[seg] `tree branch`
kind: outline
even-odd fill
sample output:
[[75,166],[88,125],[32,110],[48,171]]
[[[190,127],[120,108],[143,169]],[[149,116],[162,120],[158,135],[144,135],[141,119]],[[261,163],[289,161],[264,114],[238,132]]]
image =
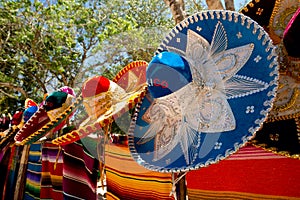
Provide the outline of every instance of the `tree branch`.
[[173,18],[175,20],[175,24],[177,24],[187,17],[186,12],[185,14],[184,1],[182,0],[164,0],[165,4],[169,6],[170,7]]
[[9,97],[10,98],[16,99],[18,98],[12,95],[7,93],[1,89],[0,88],[0,93],[1,93]]
[[33,77],[39,84],[43,90],[44,93],[47,93],[47,89],[44,84],[40,79],[41,78],[37,78],[39,77],[32,73],[25,73]]
[[[28,98],[28,97],[27,93],[23,90],[23,88],[17,86],[11,83],[5,82],[0,82],[0,88],[6,88],[4,87],[18,91],[26,98]],[[5,94],[5,95],[10,97],[11,98],[17,98],[13,96],[8,94],[2,90],[0,91]]]
[[229,10],[234,11],[235,10],[234,5],[234,4],[233,0],[225,0],[225,4],[226,10]]
[[224,10],[224,8],[220,0],[206,0],[206,3],[208,7],[208,9],[213,10]]

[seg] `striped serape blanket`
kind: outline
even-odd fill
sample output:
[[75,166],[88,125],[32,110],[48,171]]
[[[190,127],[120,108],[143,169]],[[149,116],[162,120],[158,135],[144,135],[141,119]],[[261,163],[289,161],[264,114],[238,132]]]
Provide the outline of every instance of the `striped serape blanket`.
[[88,153],[84,148],[82,144],[81,145],[80,141],[63,146],[64,150],[63,157],[63,194],[65,200],[70,199],[83,199],[90,200],[97,199],[96,189],[97,187],[98,173],[99,165],[99,161]]
[[300,160],[285,157],[260,148],[250,145],[243,147],[237,152],[226,159],[220,162],[198,170],[188,172],[186,177],[189,200],[199,200],[203,199],[207,200],[212,199],[214,200],[219,199],[245,199],[249,200],[256,199],[275,199],[280,200],[287,199],[291,200],[296,199],[300,199],[300,181]]
[[18,172],[19,167],[22,153],[23,149],[23,146],[14,146],[9,149],[11,150],[10,161],[8,165],[8,170],[7,168],[8,173],[6,176],[6,177],[3,195],[2,194],[2,199],[6,200],[7,199],[13,199],[14,197],[15,188]]
[[41,150],[42,144],[40,143],[34,143],[30,145],[28,160],[26,176],[26,181],[24,199],[25,200],[40,199],[41,179],[42,164],[41,159]]
[[167,173],[163,173],[155,172],[148,170],[140,165],[132,158],[129,150],[127,145],[122,145],[110,144],[106,145],[105,154],[106,181],[107,183],[107,193],[106,195],[107,199],[135,200],[148,199],[148,200],[153,199],[153,200],[172,199],[169,195],[172,188],[172,181],[171,174]]
[[40,198],[43,199],[57,199],[55,200],[63,199],[63,161],[62,151],[59,146],[55,145],[50,142],[46,142],[43,146],[42,151],[42,166],[41,187],[41,191]]

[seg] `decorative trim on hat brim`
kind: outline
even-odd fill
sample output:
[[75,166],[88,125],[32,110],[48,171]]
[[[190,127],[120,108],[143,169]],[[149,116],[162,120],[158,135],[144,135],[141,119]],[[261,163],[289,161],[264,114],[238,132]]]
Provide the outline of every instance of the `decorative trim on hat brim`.
[[243,7],[239,10],[239,12],[251,18],[259,24],[266,27],[268,26],[273,9],[276,0],[267,1],[259,0],[251,0]]
[[38,111],[26,122],[16,135],[14,139],[15,139],[16,146],[17,145],[22,145],[24,144],[24,140],[28,137],[33,133],[39,130],[45,125],[49,122],[50,122],[50,118],[48,117],[47,112],[43,107],[39,107]]
[[0,149],[2,149],[6,146],[11,144],[9,143],[14,143],[14,137],[15,135],[19,130],[18,126],[14,125],[12,126],[7,130],[7,134],[2,138],[1,137],[0,144]]
[[35,142],[44,136],[52,130],[57,126],[67,119],[77,108],[82,102],[82,97],[80,94],[76,99],[74,103],[65,109],[55,120],[51,121],[46,124],[40,129],[36,131],[32,134],[23,140],[21,143],[23,145],[27,144],[31,144]]
[[[285,143],[285,150],[281,150],[278,148],[272,145],[266,143],[257,138],[256,139],[257,135],[255,136],[256,137],[249,142],[255,146],[260,147],[266,150],[274,153],[280,155],[284,156],[289,158],[298,159],[300,160],[300,155],[298,150],[298,153],[293,153],[289,151],[287,151],[287,146],[290,146],[290,144]],[[295,133],[298,138],[298,141],[300,141],[300,118],[299,112],[297,117],[286,118],[278,120],[279,121],[291,120],[292,118],[295,125],[295,129],[296,133]],[[274,123],[275,121],[270,122],[270,121],[264,123]],[[270,137],[272,134],[272,132],[269,133],[271,134],[267,137]],[[279,135],[277,139],[280,140],[280,137]],[[300,145],[300,144],[297,145],[299,145],[298,148]],[[291,134],[293,133],[288,133]],[[297,142],[296,140],[295,143]],[[282,149],[282,146],[281,147]]]
[[78,129],[64,135],[53,140],[52,141],[53,144],[60,145],[66,145],[75,142],[100,129],[105,127],[110,124],[116,119],[126,112],[135,107],[136,104],[140,102],[145,95],[147,90],[147,87],[146,82],[144,86],[140,91],[134,93],[133,95],[130,95],[126,97],[126,101],[121,101],[115,105],[113,105],[111,109],[107,111],[96,120],[92,121],[90,117],[83,122],[84,126],[81,125]]
[[116,82],[117,83],[123,76],[123,75],[132,69],[137,68],[135,67],[146,66],[149,64],[145,61],[134,61],[132,62],[126,66],[120,71],[117,74],[112,81]]
[[[270,18],[268,28],[269,26],[269,34],[273,40],[274,45],[275,44],[279,44],[281,41],[283,37],[283,33],[287,25],[287,24],[293,15],[296,11],[300,3],[299,1],[277,0],[276,0],[274,6],[273,11]],[[287,22],[286,23],[286,24],[283,23]]]
[[299,118],[300,116],[300,112],[296,113],[288,115],[284,115],[270,118],[269,118],[265,121],[269,123],[272,122],[285,120]]

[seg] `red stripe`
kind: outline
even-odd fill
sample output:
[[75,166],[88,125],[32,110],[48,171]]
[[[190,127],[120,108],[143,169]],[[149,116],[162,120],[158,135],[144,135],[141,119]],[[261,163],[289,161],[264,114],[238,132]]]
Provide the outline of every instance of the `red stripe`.
[[[188,188],[193,189],[219,191],[230,191],[252,193],[269,195],[293,197],[300,197],[300,161],[296,159],[288,158],[281,156],[281,159],[271,159],[267,158],[263,159],[253,159],[235,160],[227,159],[220,162],[198,170],[188,172],[187,179]],[[272,153],[267,152],[267,154],[272,154]]]

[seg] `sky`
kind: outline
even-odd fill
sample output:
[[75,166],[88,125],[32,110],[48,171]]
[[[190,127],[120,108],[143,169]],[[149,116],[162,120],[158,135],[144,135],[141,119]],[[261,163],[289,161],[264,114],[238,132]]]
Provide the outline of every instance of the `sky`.
[[[247,5],[245,4],[251,0],[234,0],[234,5],[236,10],[239,11],[241,7],[243,7],[245,5]],[[224,0],[221,0],[223,4],[224,6]]]
[[239,9],[248,3],[246,2],[249,2],[249,0],[247,1],[248,0],[234,0],[235,9],[238,11],[239,10],[241,10]]
[[[238,11],[243,7],[249,2],[251,1],[249,0],[234,0],[234,4],[236,11]],[[203,0],[200,2],[204,5],[206,5],[206,1],[204,0]],[[225,6],[224,0],[221,0],[221,3],[222,1],[224,8]]]

